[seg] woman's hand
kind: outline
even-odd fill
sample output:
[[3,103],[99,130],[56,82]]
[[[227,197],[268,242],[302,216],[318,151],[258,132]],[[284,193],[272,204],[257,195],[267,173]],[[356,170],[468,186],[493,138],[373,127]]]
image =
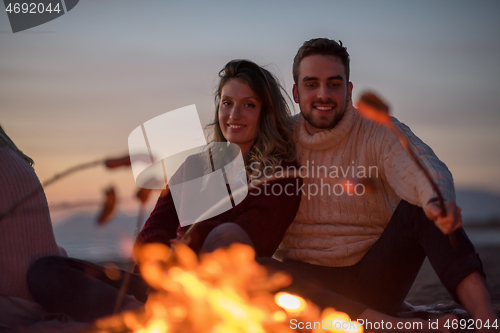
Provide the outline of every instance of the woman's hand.
[[174,239],[170,240],[171,247],[173,248],[180,243],[184,244],[189,246],[190,241],[191,241],[190,237],[186,237],[184,236],[180,239]]

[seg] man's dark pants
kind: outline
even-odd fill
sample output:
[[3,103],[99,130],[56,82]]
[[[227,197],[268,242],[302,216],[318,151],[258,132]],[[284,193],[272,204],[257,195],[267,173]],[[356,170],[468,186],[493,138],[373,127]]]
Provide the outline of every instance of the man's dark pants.
[[[419,207],[402,200],[395,211],[389,223],[378,240],[365,256],[355,265],[344,267],[326,267],[293,260],[286,260],[282,263],[276,260],[263,258],[259,260],[265,266],[290,272],[296,282],[288,290],[307,296],[322,306],[331,306],[355,316],[360,313],[367,307],[385,313],[394,315],[403,303],[417,275],[426,256],[443,284],[456,301],[458,301],[455,290],[458,284],[471,273],[478,271],[484,275],[481,263],[472,244],[461,227],[453,233],[457,245],[452,245],[449,236],[442,233],[425,215],[424,211]],[[310,282],[333,292],[332,294],[325,293],[324,289],[310,288]],[[344,298],[334,297],[336,293],[367,306],[361,306]]]

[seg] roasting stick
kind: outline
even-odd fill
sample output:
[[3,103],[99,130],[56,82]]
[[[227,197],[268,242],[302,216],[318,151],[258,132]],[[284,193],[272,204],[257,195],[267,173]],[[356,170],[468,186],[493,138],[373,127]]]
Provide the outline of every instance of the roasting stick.
[[[424,174],[431,185],[437,196],[441,212],[441,217],[445,217],[447,214],[447,208],[446,210],[444,199],[440,190],[433,179],[428,170],[424,167],[419,158],[409,144],[407,139],[404,135],[394,124],[392,119],[389,114],[389,106],[381,100],[378,96],[371,92],[365,92],[361,97],[357,105],[357,111],[365,118],[385,126],[395,134],[403,147],[409,154],[418,167]],[[449,234],[450,240],[454,247],[456,247],[456,241],[453,232]],[[452,227],[452,231],[456,224],[456,220]]]

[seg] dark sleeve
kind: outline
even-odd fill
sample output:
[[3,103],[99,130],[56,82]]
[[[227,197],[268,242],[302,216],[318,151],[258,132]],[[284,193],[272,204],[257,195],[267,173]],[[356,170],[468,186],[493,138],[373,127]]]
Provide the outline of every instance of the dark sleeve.
[[[180,223],[171,192],[170,191],[163,197],[160,196],[153,211],[147,220],[142,230],[139,234],[136,240],[136,245],[139,245],[147,243],[162,243],[170,246],[170,240],[176,238],[178,229]],[[193,156],[189,156],[186,160],[178,169],[169,181],[169,184],[178,184],[185,180],[186,168],[190,166],[197,166],[200,164],[195,162],[197,157]]]
[[[232,222],[237,224],[245,230],[249,236],[259,257],[271,257],[283,239],[284,235],[294,218],[300,205],[302,178],[280,178],[280,179],[264,184],[250,191],[245,199],[239,204],[234,207],[227,215],[223,214],[202,222],[197,223],[190,231],[191,237],[196,240],[199,247],[208,234],[213,228],[225,222]],[[297,165],[296,164],[283,164],[284,169],[289,165]]]
[[147,220],[142,230],[139,234],[136,241],[136,245],[159,242],[170,246],[169,240],[176,238],[177,230],[179,223],[177,214],[171,193],[170,192],[166,195],[159,198],[153,211]]
[[[283,179],[263,185],[249,193],[247,197],[249,201],[245,211],[238,212],[238,216],[233,221],[244,229],[252,240],[256,252],[259,257],[271,257],[277,249],[283,238],[286,231],[294,219],[299,207],[301,195],[300,189],[302,184],[302,178],[292,178],[288,179]],[[273,188],[276,194],[282,189],[283,191],[287,190],[290,195],[284,192],[280,195],[273,195]]]

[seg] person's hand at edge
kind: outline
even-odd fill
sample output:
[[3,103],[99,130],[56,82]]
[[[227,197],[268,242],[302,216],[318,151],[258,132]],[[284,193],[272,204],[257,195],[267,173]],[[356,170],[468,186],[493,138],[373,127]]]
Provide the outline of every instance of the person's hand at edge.
[[462,226],[462,222],[461,209],[457,206],[455,202],[449,201],[445,201],[446,212],[446,216],[441,216],[441,209],[439,203],[435,198],[430,200],[424,208],[424,211],[426,215],[430,220],[434,221],[435,225],[445,234],[449,234]]

